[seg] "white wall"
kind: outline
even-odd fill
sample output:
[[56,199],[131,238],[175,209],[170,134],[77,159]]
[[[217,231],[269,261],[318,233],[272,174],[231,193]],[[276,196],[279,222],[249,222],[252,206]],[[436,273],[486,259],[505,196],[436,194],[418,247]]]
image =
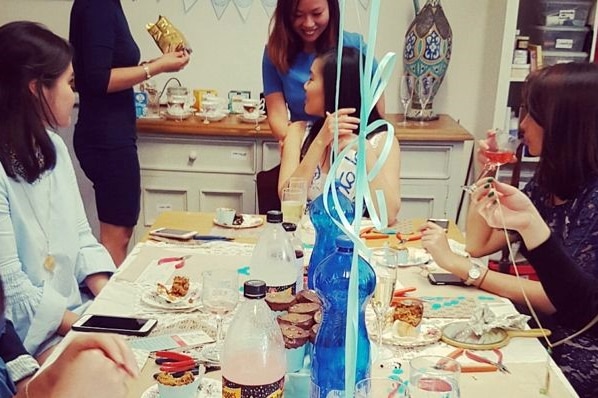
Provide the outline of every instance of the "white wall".
[[[259,0],[255,0],[247,20],[243,22],[232,1],[220,21],[216,17],[209,0],[199,0],[186,15],[183,10],[183,0],[122,0],[133,35],[141,49],[143,59],[150,59],[159,55],[159,50],[145,29],[147,22],[155,22],[160,14],[167,16],[186,36],[194,51],[188,68],[176,75],[184,85],[194,88],[215,88],[223,97],[231,90],[249,89],[255,97],[261,90],[261,57],[267,37],[269,19]],[[453,54],[446,78],[434,102],[437,113],[448,113],[474,135],[479,136],[492,125],[498,73],[498,67],[504,21],[504,0],[444,0],[442,4],[453,31]],[[395,52],[398,56],[397,68],[386,92],[387,113],[402,112],[398,98],[398,77],[403,68],[401,58],[404,34],[414,15],[412,0],[382,0],[377,32],[376,54],[379,58],[387,52]],[[13,20],[24,19],[42,22],[59,35],[68,37],[69,15],[72,1],[58,0],[0,0],[0,24]],[[347,0],[346,30],[368,33],[369,11],[363,10],[357,0]],[[160,87],[169,76],[163,74],[157,78]]]
[[[232,1],[220,21],[216,17],[209,0],[199,0],[186,15],[183,10],[183,0],[122,0],[132,32],[142,51],[142,59],[149,59],[158,55],[158,50],[145,29],[146,23],[156,21],[159,14],[165,15],[186,35],[194,50],[193,58],[187,69],[176,75],[186,85],[193,88],[216,88],[224,97],[230,89],[250,89],[255,96],[261,91],[261,56],[266,39],[269,20],[259,0],[254,0],[247,22],[243,22]],[[499,52],[504,17],[496,4],[506,0],[444,0],[442,4],[452,27],[454,38],[453,55],[447,76],[435,101],[435,109],[441,113],[449,113],[474,135],[491,128]],[[58,34],[68,38],[69,13],[72,2],[61,0],[0,0],[0,23],[18,19],[27,19],[42,22]],[[376,53],[378,57],[391,50],[401,56],[404,33],[414,14],[412,0],[382,0],[377,36]],[[347,0],[347,30],[367,33],[368,11],[363,10],[357,0]],[[397,76],[402,66],[399,58],[397,71],[389,85],[386,96],[387,112],[401,112],[398,99]],[[167,76],[160,76],[157,80],[162,85]]]

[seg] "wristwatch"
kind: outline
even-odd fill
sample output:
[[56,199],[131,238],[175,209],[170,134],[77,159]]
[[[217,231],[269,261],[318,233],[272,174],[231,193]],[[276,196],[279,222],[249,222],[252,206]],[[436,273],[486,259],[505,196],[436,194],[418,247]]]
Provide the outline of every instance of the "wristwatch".
[[481,277],[483,273],[482,264],[480,260],[472,258],[470,258],[471,266],[471,267],[468,272],[468,277],[464,282],[467,286],[471,286],[472,285]]

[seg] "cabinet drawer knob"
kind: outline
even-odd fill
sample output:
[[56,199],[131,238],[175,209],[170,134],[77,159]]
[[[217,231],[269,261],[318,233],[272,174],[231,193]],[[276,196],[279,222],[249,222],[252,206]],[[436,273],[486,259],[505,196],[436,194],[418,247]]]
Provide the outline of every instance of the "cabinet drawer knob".
[[188,158],[190,162],[192,162],[196,160],[198,155],[196,151],[190,151],[189,154]]

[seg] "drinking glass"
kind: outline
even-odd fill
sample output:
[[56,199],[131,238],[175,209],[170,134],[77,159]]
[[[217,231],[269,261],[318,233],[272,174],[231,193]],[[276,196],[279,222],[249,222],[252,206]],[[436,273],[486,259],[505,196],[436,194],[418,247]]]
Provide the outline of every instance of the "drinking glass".
[[367,378],[360,381],[356,384],[355,391],[355,398],[395,398],[404,397],[404,392],[402,386],[402,381],[393,379],[386,377],[374,377],[370,378]]
[[282,193],[281,202],[281,209],[283,214],[283,218],[285,222],[291,222],[299,225],[302,218],[304,212],[305,202],[305,198],[304,194],[302,190],[298,188],[292,188],[288,187],[283,189]]
[[211,361],[216,362],[220,362],[220,354],[223,343],[222,330],[223,316],[233,311],[236,306],[239,299],[239,285],[237,272],[233,270],[227,270],[220,269],[206,271],[202,273],[202,303],[205,308],[216,316],[216,322],[217,326],[216,335],[216,343],[207,347],[202,350],[203,357]]
[[151,117],[155,118],[159,117],[160,106],[159,101],[160,94],[157,88],[154,80],[147,80],[144,85],[144,88],[147,93],[148,97],[147,112],[147,117]]
[[404,74],[406,75],[401,76],[400,85],[400,99],[404,109],[404,118],[400,125],[407,126],[407,116],[408,112],[412,99],[415,87],[415,77],[409,74]]
[[376,285],[375,290],[370,302],[375,314],[376,320],[376,344],[378,351],[377,360],[389,358],[393,355],[391,352],[383,347],[383,335],[386,324],[387,318],[391,309],[391,304],[397,277],[398,251],[389,247],[383,247],[372,250],[371,264],[376,274]]
[[460,364],[455,360],[448,357],[429,355],[412,358],[409,363],[410,370],[408,388],[410,398],[460,398],[459,377],[461,370]]
[[427,105],[432,96],[434,79],[430,76],[423,75],[419,77],[417,84],[417,93],[421,108],[420,119],[420,125],[425,125],[425,118],[424,113]]
[[499,129],[496,129],[488,131],[486,141],[488,148],[481,151],[487,160],[482,169],[478,177],[474,182],[474,183],[467,186],[461,186],[467,193],[473,193],[476,187],[475,183],[489,171],[494,171],[498,172],[500,166],[512,162],[516,157],[515,153],[521,142],[520,139],[510,134],[506,131]]
[[300,177],[290,177],[288,187],[291,188],[296,188],[302,190],[304,208],[303,206],[303,214],[306,214],[307,194],[307,179]]

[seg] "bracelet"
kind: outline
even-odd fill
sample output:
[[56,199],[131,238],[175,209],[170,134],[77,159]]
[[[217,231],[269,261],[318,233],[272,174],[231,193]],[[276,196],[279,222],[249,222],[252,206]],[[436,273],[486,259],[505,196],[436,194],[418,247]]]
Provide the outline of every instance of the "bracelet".
[[146,76],[146,80],[149,80],[152,76],[150,72],[149,65],[146,63],[142,64],[141,65],[145,72]]
[[484,281],[490,270],[488,269],[490,268],[485,268],[486,270],[484,274],[481,278],[479,284],[478,283],[477,288],[481,288],[482,285]]

